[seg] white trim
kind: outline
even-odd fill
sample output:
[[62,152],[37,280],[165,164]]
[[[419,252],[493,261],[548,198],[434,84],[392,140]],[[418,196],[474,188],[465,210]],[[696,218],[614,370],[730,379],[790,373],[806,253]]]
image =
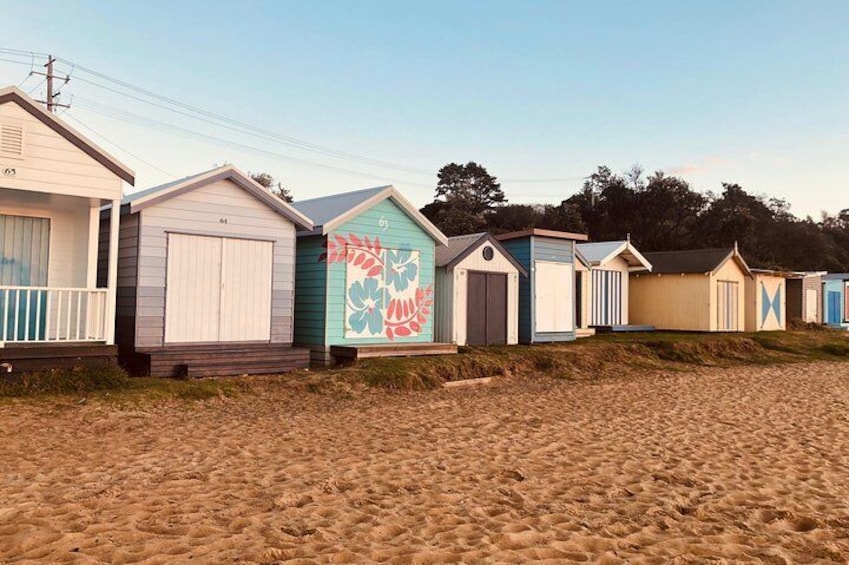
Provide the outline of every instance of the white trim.
[[28,95],[23,91],[15,86],[9,86],[4,88],[0,88],[0,97],[10,94],[15,94],[21,97],[30,109],[37,112],[43,118],[49,121],[55,127],[67,131],[101,155],[113,165],[130,177],[135,178],[134,171],[125,166],[113,156],[78,131],[59,119],[53,114],[45,110]]
[[100,205],[98,199],[92,199],[89,204],[89,211],[87,259],[87,267],[86,284],[87,288],[95,288],[97,285],[97,275],[98,253],[100,218]]
[[120,200],[113,200],[112,203],[110,218],[110,229],[108,254],[106,315],[105,340],[107,345],[113,345],[115,341],[116,307],[118,262],[118,254],[120,222]]
[[390,198],[397,204],[423,229],[440,245],[448,245],[448,238],[393,186],[391,185],[342,214],[323,224],[321,234],[326,235],[337,228],[383,200]]
[[188,178],[181,182],[160,190],[154,189],[142,196],[135,198],[131,194],[126,197],[125,202],[129,204],[131,213],[139,211],[149,206],[179,194],[188,188],[192,190],[204,186],[210,181],[221,180],[230,180],[282,215],[286,217],[303,228],[310,230],[314,228],[314,222],[291,205],[273,194],[240,170],[230,164]]
[[[603,265],[626,252],[630,252],[634,257],[644,267],[633,266],[629,266],[629,272],[648,270],[650,272],[653,268],[651,263],[636,249],[630,241],[621,241],[618,246],[605,257],[598,261],[593,261],[589,262],[591,266],[595,267]],[[582,245],[593,245],[595,242],[583,244],[579,243],[576,246],[579,253]],[[596,242],[598,243],[608,243],[610,242]]]

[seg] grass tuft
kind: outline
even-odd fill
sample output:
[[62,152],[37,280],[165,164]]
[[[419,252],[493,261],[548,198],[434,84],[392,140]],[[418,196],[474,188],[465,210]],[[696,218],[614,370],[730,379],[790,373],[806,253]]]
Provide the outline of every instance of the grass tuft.
[[80,367],[69,369],[53,369],[18,375],[4,375],[0,380],[0,397],[20,397],[53,394],[77,394],[96,391],[108,391],[124,389],[130,386],[130,379],[124,370],[115,366],[93,367]]

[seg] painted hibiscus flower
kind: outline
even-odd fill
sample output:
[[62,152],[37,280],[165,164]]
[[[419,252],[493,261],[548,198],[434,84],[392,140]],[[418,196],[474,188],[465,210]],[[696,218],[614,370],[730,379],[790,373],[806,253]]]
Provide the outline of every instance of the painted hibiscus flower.
[[383,324],[384,291],[380,287],[376,278],[367,278],[360,282],[354,282],[348,291],[349,307],[354,311],[349,317],[348,321],[350,326],[356,333],[361,334],[368,328],[368,332],[374,336],[382,332]]
[[418,255],[413,253],[411,249],[402,249],[398,250],[387,250],[386,257],[386,285],[392,287],[397,291],[403,291],[407,289],[412,281],[415,281],[418,275]]

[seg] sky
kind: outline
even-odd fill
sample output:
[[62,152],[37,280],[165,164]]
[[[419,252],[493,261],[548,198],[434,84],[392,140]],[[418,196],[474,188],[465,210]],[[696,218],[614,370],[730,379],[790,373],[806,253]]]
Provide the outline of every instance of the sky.
[[[509,201],[516,203],[557,203],[580,190],[583,178],[604,164],[621,173],[635,164],[685,177],[696,190],[720,192],[722,182],[736,182],[750,192],[786,199],[798,217],[849,207],[849,2],[764,0],[660,1],[370,1],[203,1],[89,2],[0,0],[3,23],[0,48],[52,54],[61,59],[56,71],[72,75],[62,90],[62,118],[136,171],[138,190],[228,163],[250,172],[268,171],[301,199],[392,183],[420,206],[433,199],[437,170],[446,163],[476,161],[500,179]],[[38,98],[45,89],[31,69],[41,70],[42,58],[0,53],[0,85],[15,84]],[[118,85],[112,78],[210,113],[201,120],[174,112],[175,105]],[[248,134],[221,117],[263,129],[263,138]]]

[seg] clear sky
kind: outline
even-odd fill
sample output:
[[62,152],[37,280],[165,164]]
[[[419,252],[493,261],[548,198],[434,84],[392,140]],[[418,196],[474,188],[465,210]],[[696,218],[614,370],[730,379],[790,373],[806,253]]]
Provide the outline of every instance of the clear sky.
[[[257,138],[183,116],[106,90],[117,85],[77,70],[63,90],[63,102],[73,102],[68,115],[106,138],[90,136],[136,170],[139,189],[230,162],[245,170],[271,172],[300,199],[393,182],[419,205],[432,199],[436,171],[446,162],[476,160],[501,179],[510,202],[558,202],[580,189],[581,178],[603,163],[621,172],[635,163],[686,177],[698,191],[720,190],[720,182],[737,182],[749,191],[785,198],[800,217],[849,207],[849,1],[702,1],[395,1],[181,1],[109,2],[0,0],[0,47],[51,53],[91,69],[208,111],[303,141],[386,163],[341,158]],[[26,64],[0,61],[0,84],[17,84],[40,95],[39,77],[30,77],[27,57],[0,55]],[[231,142],[191,139],[164,127],[161,123]],[[260,148],[265,152],[235,147],[232,143]]]

